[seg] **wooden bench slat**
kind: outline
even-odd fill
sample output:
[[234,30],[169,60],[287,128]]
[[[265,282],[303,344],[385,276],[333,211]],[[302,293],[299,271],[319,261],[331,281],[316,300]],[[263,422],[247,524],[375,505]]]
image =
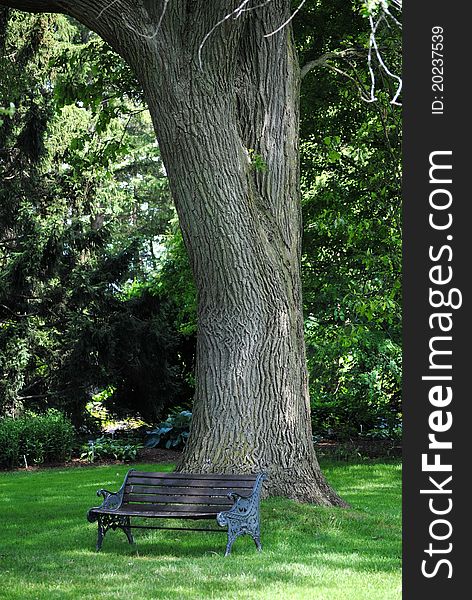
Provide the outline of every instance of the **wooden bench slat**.
[[156,479],[162,478],[181,479],[197,479],[226,480],[230,481],[235,480],[240,481],[255,482],[257,475],[253,474],[224,474],[208,473],[204,474],[184,473],[147,472],[145,471],[132,471],[129,475],[130,478],[135,476],[142,477],[150,477]]
[[[171,486],[153,487],[140,487],[142,486],[133,485],[125,487],[125,493],[148,494],[152,494],[157,496],[162,495],[204,496],[210,496],[218,498],[227,498],[227,494],[234,488],[219,488],[221,489],[196,487],[192,488],[187,488]],[[238,488],[237,493],[244,497],[250,495],[250,491],[245,488]]]
[[171,519],[175,518],[182,519],[204,519],[215,518],[220,510],[214,511],[210,511],[204,510],[192,513],[184,513],[167,511],[163,512],[157,511],[135,511],[129,506],[125,511],[114,513],[103,510],[97,511],[97,514],[116,514],[130,517],[153,518],[166,518]]
[[194,515],[203,515],[203,514],[215,516],[225,508],[220,505],[201,505],[197,506],[193,505],[176,505],[172,504],[166,505],[139,505],[127,504],[116,510],[108,509],[96,509],[98,513],[118,515],[130,515],[148,517],[153,517],[159,514],[171,515],[170,514],[187,516]]
[[192,495],[205,496],[222,497],[226,498],[229,490],[228,488],[223,488],[219,489],[198,487],[196,488],[187,488],[168,486],[156,487],[158,486],[150,487],[142,485],[126,485],[125,490],[125,494],[130,494],[134,493],[141,494],[166,495],[177,495],[188,496]]
[[159,504],[163,503],[184,504],[188,504],[192,505],[199,504],[228,506],[232,506],[233,502],[229,499],[224,497],[212,497],[207,495],[201,496],[175,495],[136,494],[134,493],[129,494],[125,493],[123,500],[125,504],[132,502],[138,502],[144,504]]
[[157,481],[171,481],[177,483],[183,483],[196,481],[208,484],[211,482],[226,483],[242,483],[249,487],[249,486],[253,486],[255,480],[251,477],[244,478],[240,478],[228,476],[208,476],[202,477],[197,475],[193,476],[188,475],[184,477],[176,477],[173,473],[168,474],[150,473],[146,476],[135,472],[133,472],[128,475],[128,479],[136,478],[141,479]]
[[[160,512],[167,513],[167,512],[192,514],[195,513],[210,513],[215,514],[222,511],[222,507],[219,505],[208,505],[202,506],[167,504],[169,505],[162,504],[154,507],[147,505],[146,508],[142,507],[138,508],[140,512],[153,514],[155,512]],[[119,511],[123,510],[125,512],[136,510],[137,507],[131,504],[125,506],[120,508]]]
[[218,513],[221,509],[221,507],[215,511],[201,511],[193,513],[165,512],[157,512],[134,511],[129,507],[123,514],[130,517],[153,518],[166,518],[171,519],[175,518],[180,519],[211,519],[215,518]]
[[164,479],[135,477],[134,475],[130,475],[127,480],[127,485],[132,485],[141,484],[147,486],[172,486],[184,489],[197,487],[212,488],[239,489],[243,489],[252,490],[253,485],[249,482],[243,482],[235,480],[231,481],[226,480],[190,479],[179,481],[169,478]]

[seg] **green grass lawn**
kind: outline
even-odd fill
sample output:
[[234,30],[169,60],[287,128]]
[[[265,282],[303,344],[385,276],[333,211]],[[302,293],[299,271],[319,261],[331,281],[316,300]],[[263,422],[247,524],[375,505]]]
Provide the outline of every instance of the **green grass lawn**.
[[[5,600],[103,599],[118,600],[255,599],[358,600],[399,599],[401,594],[401,465],[397,462],[381,463],[377,462],[359,463],[330,462],[321,465],[329,481],[351,505],[351,509],[330,509],[298,504],[284,499],[270,499],[261,503],[261,537],[264,551],[258,554],[250,537],[239,538],[235,543],[231,557],[223,558],[226,534],[170,531],[135,530],[136,545],[130,547],[122,531],[108,532],[101,553],[95,553],[96,525],[85,521],[86,510],[97,503],[95,492],[97,488],[119,489],[128,466],[45,469],[33,472],[0,473],[0,599]],[[137,465],[142,470],[172,470],[172,465]]]

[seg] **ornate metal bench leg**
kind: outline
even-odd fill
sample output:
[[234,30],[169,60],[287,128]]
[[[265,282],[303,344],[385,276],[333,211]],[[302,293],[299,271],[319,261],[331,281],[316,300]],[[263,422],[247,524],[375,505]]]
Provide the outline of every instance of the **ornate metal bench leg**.
[[98,517],[98,533],[96,547],[96,551],[100,551],[102,546],[103,540],[105,536],[107,529],[104,524],[103,521],[102,517]]
[[252,535],[254,541],[257,549],[260,553],[262,550],[262,546],[260,540],[260,536],[258,535]]
[[228,528],[228,540],[225,553],[225,557],[231,554],[231,550],[234,542],[239,535],[242,533],[236,530],[234,530],[230,525]]
[[130,544],[135,544],[134,539],[131,531],[130,524],[130,520],[129,516],[124,518],[124,523],[121,527],[124,532],[125,533]]
[[97,552],[101,549],[105,535],[110,528],[114,530],[118,528],[123,530],[130,544],[135,543],[131,532],[130,523],[130,518],[126,516],[114,515],[100,515],[97,517],[98,525],[98,534],[96,548]]

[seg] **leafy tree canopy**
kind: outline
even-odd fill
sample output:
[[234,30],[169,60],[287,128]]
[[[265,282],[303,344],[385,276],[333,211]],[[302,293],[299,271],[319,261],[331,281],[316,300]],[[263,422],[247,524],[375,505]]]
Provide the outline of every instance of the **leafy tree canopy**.
[[[155,139],[140,87],[129,69],[104,42],[81,25],[62,16],[26,16],[0,8],[0,167],[4,183],[0,191],[0,407],[11,412],[27,407],[59,406],[81,421],[84,405],[95,391],[111,389],[107,402],[113,410],[136,412],[155,420],[165,406],[184,403],[191,398],[196,321],[195,290]],[[369,28],[360,3],[320,0],[306,3],[293,21],[303,77],[301,100],[302,199],[304,218],[303,278],[305,318],[314,424],[317,434],[351,435],[367,430],[394,429],[400,418],[401,254],[399,177],[400,163],[400,110],[390,104],[396,85],[375,65],[377,102],[366,103],[372,81],[367,62]],[[400,41],[394,32],[380,33],[378,41],[387,62],[399,71]]]

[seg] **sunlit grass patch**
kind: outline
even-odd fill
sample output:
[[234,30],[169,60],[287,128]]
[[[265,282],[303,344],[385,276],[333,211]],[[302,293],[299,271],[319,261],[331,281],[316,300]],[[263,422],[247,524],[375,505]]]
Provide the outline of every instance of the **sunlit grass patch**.
[[[136,546],[130,546],[121,530],[107,533],[101,553],[95,553],[96,525],[87,523],[85,516],[88,509],[101,501],[94,495],[97,488],[118,489],[129,466],[122,465],[7,473],[0,474],[0,510],[3,517],[0,535],[1,600],[91,599],[136,600],[234,599],[379,600],[400,599],[401,521],[401,465],[397,462],[386,463],[374,462],[350,463],[332,462],[323,464],[324,471],[335,488],[351,505],[351,509],[332,509],[300,504],[279,498],[262,501],[261,518],[263,553],[257,553],[251,538],[238,538],[230,557],[224,559],[225,533],[135,530]],[[137,465],[138,469],[171,471],[172,465]]]

